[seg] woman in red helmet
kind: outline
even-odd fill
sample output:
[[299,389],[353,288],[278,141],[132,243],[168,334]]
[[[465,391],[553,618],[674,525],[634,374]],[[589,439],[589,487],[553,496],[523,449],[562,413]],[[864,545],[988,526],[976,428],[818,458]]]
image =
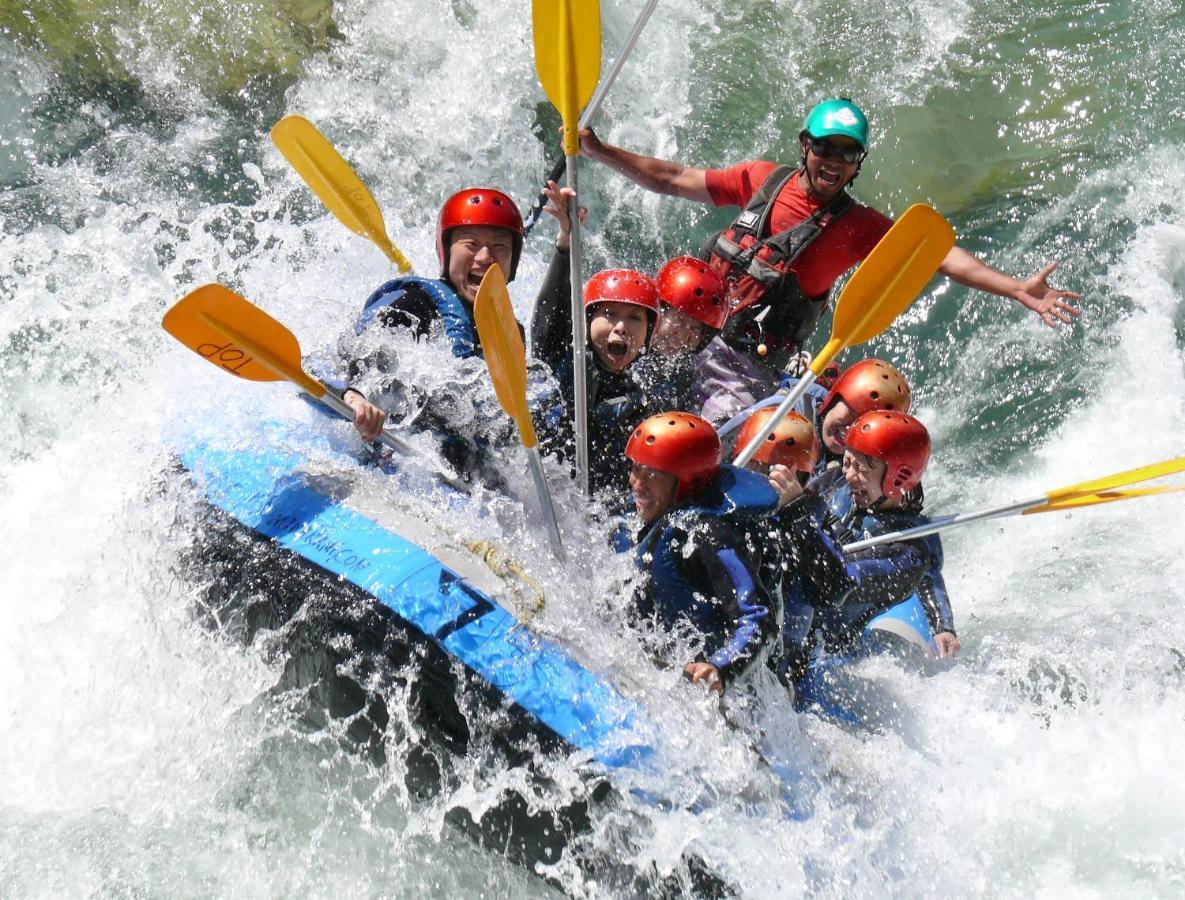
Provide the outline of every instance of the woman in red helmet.
[[883,410],[908,413],[912,403],[912,392],[908,382],[896,367],[881,359],[866,359],[855,363],[840,374],[817,407],[815,415],[822,450],[818,466],[819,474],[829,469],[833,472],[828,484],[839,480],[840,465],[844,457],[848,430],[857,418],[869,412]]
[[688,413],[670,412],[646,418],[631,434],[624,452],[632,464],[629,479],[640,524],[635,546],[635,559],[644,576],[635,594],[636,612],[641,621],[652,623],[661,634],[654,650],[677,665],[688,657],[679,655],[689,643],[693,660],[683,665],[689,679],[719,693],[763,660],[777,645],[780,594],[768,573],[781,571],[765,540],[763,520],[777,507],[777,496],[764,479],[753,473],[722,464],[722,447],[714,429],[706,420]]
[[694,257],[682,256],[668,261],[657,273],[655,281],[660,307],[659,317],[649,347],[650,352],[638,362],[637,378],[660,409],[682,409],[699,411],[707,394],[703,387],[702,351],[715,340],[727,317],[726,287],[722,279],[704,262]]
[[[651,400],[638,376],[636,364],[645,352],[658,317],[659,302],[653,279],[633,269],[611,269],[596,273],[585,284],[583,301],[587,324],[588,343],[586,353],[590,486],[595,494],[609,489],[611,497],[624,494],[627,477],[620,464],[620,454],[633,427],[648,414],[663,407]],[[565,458],[574,458],[571,413],[575,398],[571,346],[572,329],[567,245],[559,242],[534,309],[531,330],[532,355],[550,368],[559,386],[559,396],[541,416],[543,450]],[[566,224],[569,193],[551,183],[546,192],[551,202],[547,210]]]
[[954,655],[960,648],[941,571],[943,556],[937,535],[845,553],[842,545],[862,538],[907,528],[928,521],[921,514],[922,498],[920,480],[930,457],[930,439],[924,426],[914,417],[895,411],[873,411],[860,416],[848,430],[842,466],[843,480],[816,494],[814,480],[802,498],[781,510],[776,518],[790,575],[783,582],[786,611],[783,639],[785,655],[780,671],[791,679],[802,675],[814,641],[820,637],[829,650],[840,650],[855,640],[870,620],[916,592],[925,609],[940,656]]

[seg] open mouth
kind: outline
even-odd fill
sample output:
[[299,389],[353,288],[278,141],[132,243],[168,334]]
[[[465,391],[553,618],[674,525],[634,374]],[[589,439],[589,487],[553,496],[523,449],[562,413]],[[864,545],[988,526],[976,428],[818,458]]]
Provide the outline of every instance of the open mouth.
[[611,338],[606,342],[605,351],[609,358],[615,361],[623,361],[630,351],[630,346],[628,342],[620,340],[615,340]]
[[467,284],[475,290],[479,288],[484,276],[485,272],[475,272],[471,271],[467,277]]
[[841,180],[841,174],[837,171],[831,169],[825,166],[821,166],[818,172],[817,180],[822,184],[829,186],[836,186],[840,184]]

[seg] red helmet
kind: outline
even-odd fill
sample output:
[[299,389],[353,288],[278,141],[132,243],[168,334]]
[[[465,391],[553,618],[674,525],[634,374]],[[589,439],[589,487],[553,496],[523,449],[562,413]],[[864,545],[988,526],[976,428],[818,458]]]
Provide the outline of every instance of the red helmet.
[[819,409],[819,415],[825,414],[837,399],[842,399],[858,416],[876,410],[892,410],[900,412],[908,412],[911,402],[911,392],[907,381],[895,367],[884,361],[876,359],[867,359],[856,363],[842,373],[835,381]]
[[657,315],[659,308],[659,303],[654,282],[646,275],[635,270],[623,269],[611,269],[599,272],[589,279],[584,288],[584,305],[585,309],[598,302],[617,302],[638,305]]
[[722,459],[722,447],[715,430],[707,421],[693,414],[682,412],[668,412],[646,418],[632,433],[625,448],[625,456],[632,462],[677,476],[678,484],[674,500],[678,501],[706,487],[719,472]]
[[886,462],[887,468],[881,487],[885,497],[898,497],[907,493],[919,484],[930,456],[930,439],[926,429],[919,420],[906,414],[893,411],[875,411],[861,415],[851,426],[847,433],[846,444],[848,448]]
[[727,287],[719,275],[705,261],[689,256],[681,256],[667,262],[659,271],[655,279],[659,300],[716,330],[722,329],[728,317]]
[[488,188],[469,188],[457,192],[447,199],[440,210],[437,228],[437,248],[442,274],[447,273],[447,260],[450,243],[449,232],[458,226],[488,226],[508,229],[515,236],[510,270],[506,274],[508,281],[513,280],[521,253],[524,237],[524,224],[518,208],[509,196],[497,190]]
[[[793,411],[784,416],[758,448],[753,458],[761,462],[786,466],[796,471],[812,473],[819,454],[818,440],[813,427],[806,419]],[[776,411],[773,407],[765,407],[752,414],[741,428],[735,445],[738,453],[748,446],[753,439]]]

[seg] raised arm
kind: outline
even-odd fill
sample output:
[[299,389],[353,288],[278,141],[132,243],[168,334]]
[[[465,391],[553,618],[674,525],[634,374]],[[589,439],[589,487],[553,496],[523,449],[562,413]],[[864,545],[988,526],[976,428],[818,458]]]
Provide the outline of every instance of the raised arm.
[[580,133],[581,151],[587,157],[610,167],[644,188],[653,192],[675,196],[708,204],[712,202],[707,186],[706,169],[684,166],[678,163],[640,155],[602,142],[591,129],[582,129]]
[[1029,278],[1023,281],[991,267],[963,248],[955,246],[948,254],[939,268],[944,274],[963,285],[1015,300],[1036,314],[1050,327],[1071,323],[1080,314],[1080,310],[1066,302],[1066,298],[1076,300],[1081,296],[1077,293],[1055,289],[1046,281],[1057,267],[1057,262],[1052,263]]

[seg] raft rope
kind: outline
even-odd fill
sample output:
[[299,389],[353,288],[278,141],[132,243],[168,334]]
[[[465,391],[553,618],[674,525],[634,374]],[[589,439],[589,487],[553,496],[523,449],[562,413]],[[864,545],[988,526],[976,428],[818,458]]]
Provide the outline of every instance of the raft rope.
[[[534,594],[534,604],[527,609],[516,603],[517,611],[524,622],[529,621],[541,612],[546,602],[544,592],[536,580],[530,576],[521,564],[492,541],[480,540],[467,543],[467,547],[471,552],[480,557],[493,574],[505,581],[517,580]],[[521,588],[514,591],[519,599],[525,593]]]

